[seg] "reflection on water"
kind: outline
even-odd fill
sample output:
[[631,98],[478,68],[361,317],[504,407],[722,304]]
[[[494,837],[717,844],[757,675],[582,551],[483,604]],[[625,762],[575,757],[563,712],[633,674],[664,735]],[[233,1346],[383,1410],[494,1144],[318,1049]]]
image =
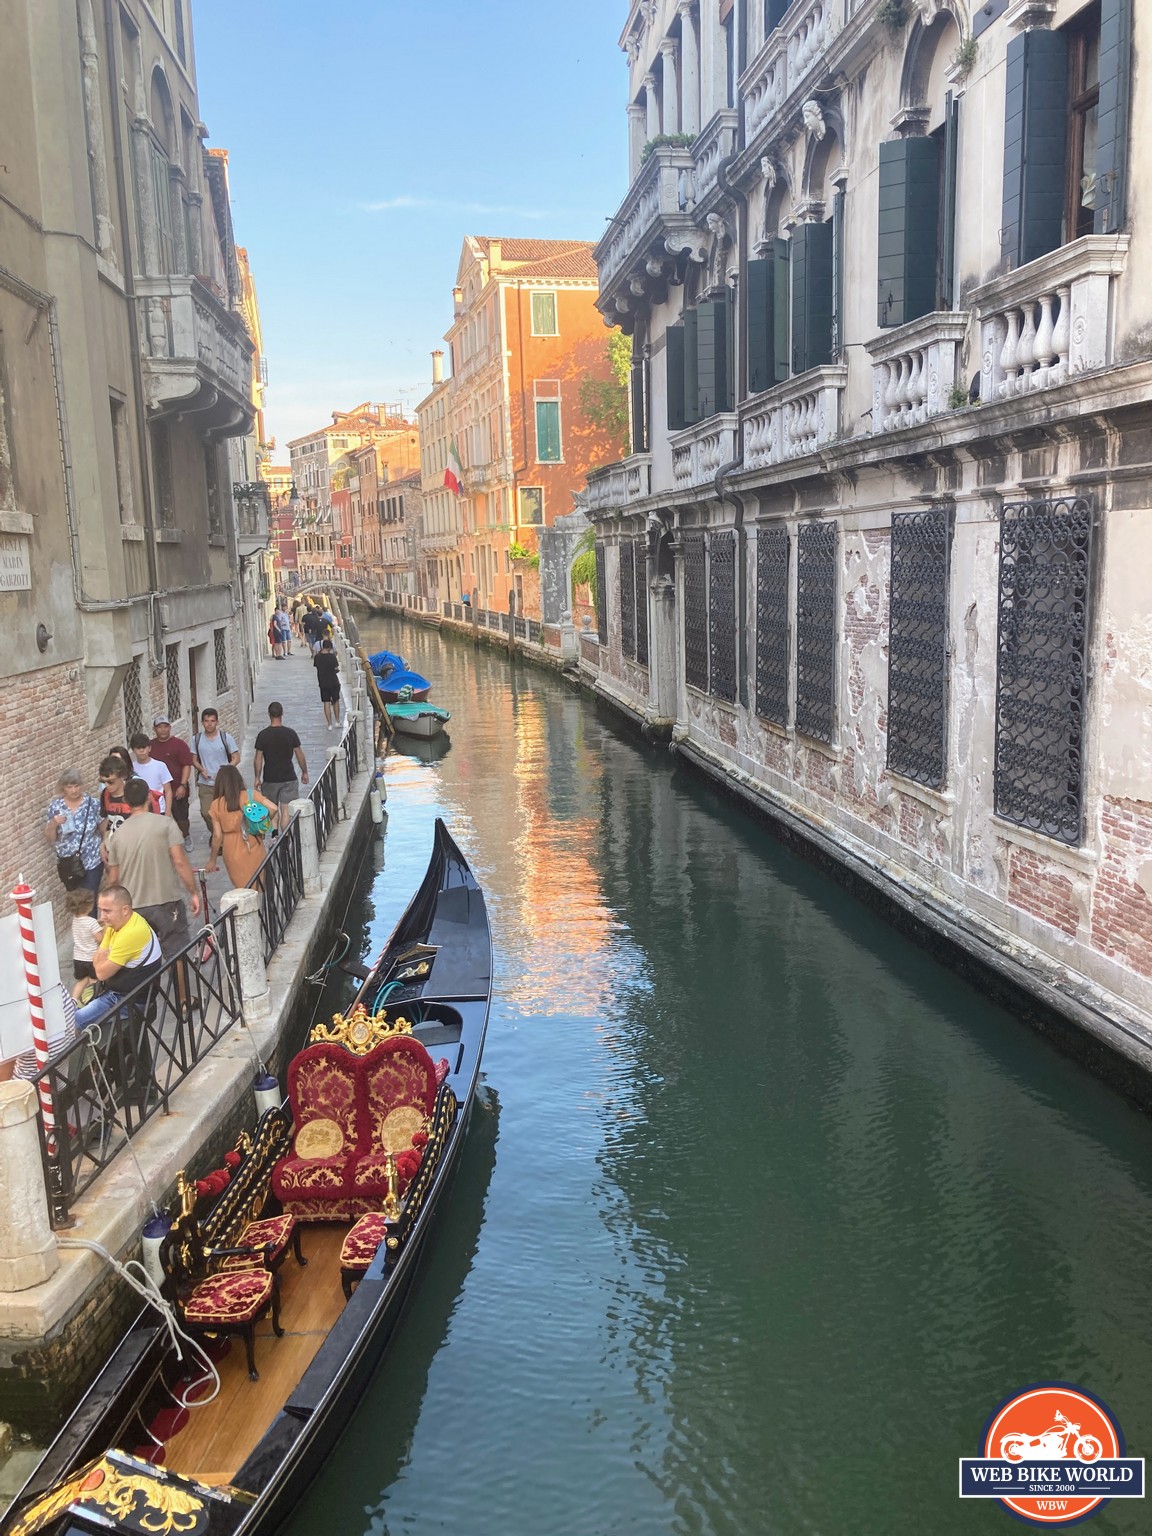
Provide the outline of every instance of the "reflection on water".
[[[473,861],[491,902],[498,975],[484,1071],[502,1106],[494,1169],[461,1179],[398,1341],[293,1531],[448,1532],[471,1536],[859,1533],[894,1536],[1003,1530],[1003,1512],[956,1499],[956,1457],[973,1453],[986,1415],[1007,1392],[1036,1379],[1078,1380],[1113,1404],[1138,1455],[1152,1443],[1152,1364],[1145,1320],[1152,1245],[1152,1135],[1148,1122],[922,953],[658,753],[625,738],[562,681],[430,633],[387,624],[367,641],[403,650],[453,715],[447,755],[391,758],[384,870],[356,902],[364,948],[378,947],[425,868],[434,815],[443,814]],[[1138,1506],[1111,1506],[1093,1526],[1103,1533],[1145,1529]]]

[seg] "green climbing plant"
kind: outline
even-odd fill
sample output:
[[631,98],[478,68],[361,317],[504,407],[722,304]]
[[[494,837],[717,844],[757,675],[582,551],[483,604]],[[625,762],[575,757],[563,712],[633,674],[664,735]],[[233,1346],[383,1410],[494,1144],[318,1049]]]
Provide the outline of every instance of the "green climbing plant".
[[594,606],[597,602],[597,591],[595,541],[595,529],[589,528],[581,536],[576,547],[576,552],[571,569],[571,577],[573,597],[578,586],[585,586],[589,588]]

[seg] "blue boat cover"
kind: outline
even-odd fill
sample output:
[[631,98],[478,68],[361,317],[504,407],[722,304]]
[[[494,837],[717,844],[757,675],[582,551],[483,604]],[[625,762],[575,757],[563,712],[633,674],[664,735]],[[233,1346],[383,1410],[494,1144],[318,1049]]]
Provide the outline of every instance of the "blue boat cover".
[[386,675],[393,670],[403,671],[407,669],[407,662],[399,655],[386,650],[382,650],[367,656],[372,671],[378,675]]
[[406,686],[411,687],[413,693],[424,691],[430,689],[431,683],[420,675],[406,670],[392,671],[385,676],[378,676],[378,684],[383,692],[392,693],[398,693]]

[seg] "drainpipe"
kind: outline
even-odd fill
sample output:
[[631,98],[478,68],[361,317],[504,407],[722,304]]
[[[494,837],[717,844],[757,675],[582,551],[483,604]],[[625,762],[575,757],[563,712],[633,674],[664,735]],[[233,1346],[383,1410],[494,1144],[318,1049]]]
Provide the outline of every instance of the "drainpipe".
[[[745,707],[749,704],[748,671],[748,650],[747,535],[744,523],[745,507],[742,497],[724,490],[724,479],[744,466],[738,426],[735,458],[719,468],[714,478],[714,490],[718,501],[732,505],[735,514],[736,570],[737,676],[739,703]],[[739,314],[739,304],[746,282],[747,258],[744,236],[747,219],[747,196],[729,180],[729,170],[737,157],[735,153],[724,158],[718,168],[719,188],[738,204],[738,221],[734,236],[738,265],[733,326],[733,381],[736,413],[746,397],[746,381],[745,350]]]

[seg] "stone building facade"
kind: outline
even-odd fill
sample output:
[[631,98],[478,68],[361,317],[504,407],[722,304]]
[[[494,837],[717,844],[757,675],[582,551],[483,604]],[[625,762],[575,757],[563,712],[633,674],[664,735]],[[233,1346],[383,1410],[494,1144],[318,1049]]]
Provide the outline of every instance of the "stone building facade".
[[156,8],[139,0],[15,0],[5,6],[0,68],[0,137],[5,145],[0,230],[0,613],[6,635],[0,751],[25,788],[0,814],[0,879],[6,892],[21,872],[47,897],[60,891],[39,823],[61,767],[74,763],[94,786],[100,757],[163,710],[184,735],[200,707],[215,703],[231,729],[241,728],[248,702],[238,543],[227,444],[253,429],[252,340],[246,327],[223,157],[204,150],[188,6]]
[[1152,125],[1152,84],[1132,60],[1152,56],[1152,8],[1129,0],[796,1],[636,0],[621,41],[629,57],[632,185],[597,248],[602,316],[633,335],[633,453],[588,481],[600,572],[599,633],[584,638],[583,666],[599,688],[776,819],[998,966],[1014,966],[1087,1027],[1148,1067],[1152,1030],[1152,636],[1145,576],[1152,547],[1152,290],[1140,275],[1152,254],[1149,173],[1137,154]]

